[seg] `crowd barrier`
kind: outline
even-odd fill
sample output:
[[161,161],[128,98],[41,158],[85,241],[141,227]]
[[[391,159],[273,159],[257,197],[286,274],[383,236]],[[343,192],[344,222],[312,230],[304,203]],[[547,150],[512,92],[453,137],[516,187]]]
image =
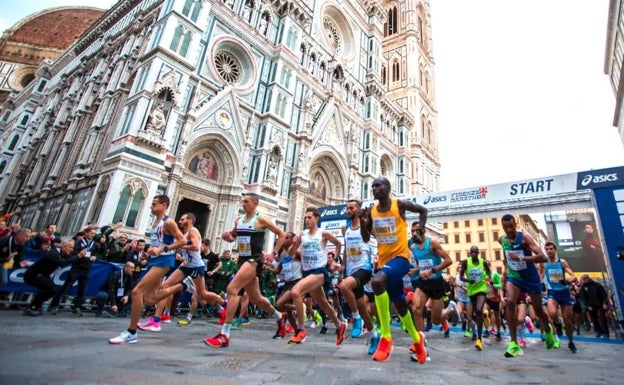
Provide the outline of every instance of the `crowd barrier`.
[[[112,272],[123,268],[123,265],[100,260],[96,260],[92,265],[88,284],[86,292],[86,297],[94,297],[100,288],[107,280],[109,276]],[[0,287],[0,291],[14,293],[35,293],[38,289],[24,283],[23,276],[27,268],[14,267],[8,270],[8,283],[4,286]],[[51,276],[55,285],[60,290],[72,265],[70,265],[58,268]],[[24,260],[28,260],[34,263],[42,256],[41,252],[35,253],[31,252],[24,254]],[[76,295],[77,289],[77,283],[73,284],[66,294],[70,296]]]

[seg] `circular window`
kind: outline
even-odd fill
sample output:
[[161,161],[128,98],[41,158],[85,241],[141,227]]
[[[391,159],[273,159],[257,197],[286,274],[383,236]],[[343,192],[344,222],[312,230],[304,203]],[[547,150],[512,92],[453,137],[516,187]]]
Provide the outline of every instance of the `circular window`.
[[232,55],[230,53],[221,51],[216,53],[214,60],[215,66],[218,72],[222,79],[231,84],[237,84],[241,79],[241,65],[239,61]]
[[208,63],[209,72],[216,80],[225,85],[232,85],[240,92],[251,92],[257,76],[257,70],[254,58],[251,53],[244,45],[244,44],[229,36],[225,36],[215,40]]
[[328,17],[324,17],[323,21],[323,25],[325,32],[327,38],[331,45],[334,50],[338,53],[342,51],[342,37],[340,32],[336,24],[332,19]]

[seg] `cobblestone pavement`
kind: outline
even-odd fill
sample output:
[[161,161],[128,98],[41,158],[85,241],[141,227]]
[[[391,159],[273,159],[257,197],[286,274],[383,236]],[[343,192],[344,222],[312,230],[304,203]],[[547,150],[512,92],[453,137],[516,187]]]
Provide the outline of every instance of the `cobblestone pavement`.
[[567,340],[563,338],[560,349],[546,350],[538,338],[531,338],[523,356],[507,359],[502,355],[508,341],[496,342],[493,338],[485,339],[483,352],[476,352],[470,339],[465,339],[458,328],[452,328],[451,338],[445,339],[440,331],[434,330],[427,333],[431,360],[422,366],[410,361],[408,348],[410,344],[408,336],[398,328],[393,328],[394,351],[388,362],[373,362],[367,352],[366,339],[346,339],[341,346],[336,346],[333,326],[327,335],[319,335],[318,329],[310,329],[307,341],[301,345],[289,345],[286,340],[271,340],[275,330],[275,321],[252,319],[250,326],[233,331],[229,348],[213,349],[203,343],[204,337],[218,334],[219,328],[215,319],[197,319],[188,327],[180,327],[174,322],[164,325],[159,333],[139,331],[139,340],[137,344],[118,346],[108,345],[107,340],[126,328],[128,319],[95,318],[91,312],[77,318],[66,311],[56,316],[25,317],[17,310],[0,310],[0,383],[9,385],[44,384],[80,385],[85,384],[311,384],[453,384],[595,384],[621,383],[624,373],[621,358],[624,351],[622,341],[606,341],[580,335],[577,342],[578,354],[572,354],[567,348]]

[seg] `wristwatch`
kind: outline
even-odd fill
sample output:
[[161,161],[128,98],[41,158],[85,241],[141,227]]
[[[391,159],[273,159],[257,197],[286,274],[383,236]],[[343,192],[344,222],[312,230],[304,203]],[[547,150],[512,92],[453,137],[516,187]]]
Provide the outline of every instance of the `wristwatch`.
[[435,267],[434,266],[431,270],[434,272],[432,273],[437,273],[437,271]]
[[168,252],[169,250],[169,248],[166,244],[163,248],[163,249],[164,252]]

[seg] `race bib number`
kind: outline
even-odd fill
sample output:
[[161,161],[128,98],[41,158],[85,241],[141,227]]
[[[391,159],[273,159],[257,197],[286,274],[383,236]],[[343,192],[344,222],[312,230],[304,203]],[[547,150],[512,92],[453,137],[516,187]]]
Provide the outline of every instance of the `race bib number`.
[[352,258],[359,257],[361,253],[361,248],[358,246],[349,246],[346,251],[347,253],[347,257]]
[[120,287],[117,291],[117,297],[123,297],[124,293],[124,288],[122,287],[121,289]]
[[557,282],[557,283],[563,279],[564,279],[564,274],[562,269],[549,269],[548,272],[548,277],[549,281],[554,283]]
[[434,267],[432,259],[427,259],[423,260],[418,260],[418,265],[420,270],[423,271],[431,269]]
[[473,268],[468,270],[468,278],[476,283],[482,281],[483,277],[483,273],[482,269],[478,268]]
[[[527,265],[525,261],[521,260],[525,257],[524,256],[521,252],[522,251],[505,251],[505,253],[508,265],[512,270],[517,271],[523,270],[527,269]],[[521,259],[517,261],[512,260],[509,256],[509,252],[513,252]]]
[[238,242],[238,246],[239,256],[248,257],[252,255],[251,252],[251,237],[249,236],[241,236],[237,238]]
[[395,218],[393,217],[391,218],[378,218],[374,219],[373,228],[374,226],[375,237],[378,243],[387,244],[396,243],[398,239],[396,235],[396,227]]

